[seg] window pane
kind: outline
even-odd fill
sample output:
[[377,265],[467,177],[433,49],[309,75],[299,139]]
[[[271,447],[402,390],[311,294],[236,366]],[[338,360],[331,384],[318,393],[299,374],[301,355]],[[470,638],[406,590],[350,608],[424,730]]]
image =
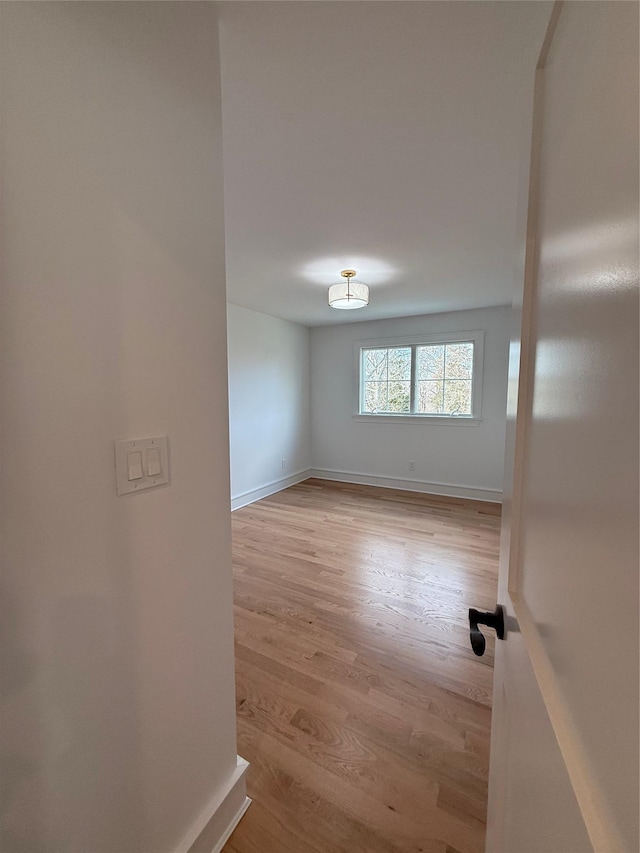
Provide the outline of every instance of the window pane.
[[444,413],[448,415],[471,415],[471,380],[447,380],[444,384]]
[[410,381],[404,381],[400,382],[390,382],[388,386],[388,412],[406,413],[410,413]]
[[421,381],[417,383],[417,412],[423,414],[441,414],[443,411],[443,387],[444,383],[441,381]]
[[363,351],[363,359],[364,377],[365,381],[386,381],[387,377],[387,348],[383,349],[369,349]]
[[429,345],[416,347],[417,353],[417,368],[416,377],[419,381],[440,379],[444,379],[444,357],[445,349],[444,345]]
[[473,368],[473,350],[474,346],[472,342],[467,342],[456,344],[446,344],[446,368],[445,379],[471,379]]
[[388,351],[388,377],[390,381],[395,380],[411,380],[411,348],[407,347],[401,348],[390,348]]
[[387,408],[387,382],[365,382],[364,389],[363,411],[373,413],[381,411],[384,412]]
[[[362,389],[361,412],[373,414],[392,414],[411,415],[411,399],[413,394],[411,379],[415,369],[415,414],[450,416],[472,416],[472,392],[474,352],[474,343],[470,341],[459,342],[424,344],[419,345],[363,348],[361,352]],[[415,366],[411,361],[415,354]]]

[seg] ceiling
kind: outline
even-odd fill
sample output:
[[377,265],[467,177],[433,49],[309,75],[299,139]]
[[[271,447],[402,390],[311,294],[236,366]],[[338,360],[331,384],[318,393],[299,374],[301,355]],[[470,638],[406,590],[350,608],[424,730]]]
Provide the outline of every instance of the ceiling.
[[[538,0],[515,2],[262,2],[220,3],[228,301],[309,326],[490,306],[510,302],[515,265],[515,223],[521,159],[530,111],[534,68],[552,5]],[[370,306],[357,312],[328,308],[326,290],[347,266],[372,288]]]

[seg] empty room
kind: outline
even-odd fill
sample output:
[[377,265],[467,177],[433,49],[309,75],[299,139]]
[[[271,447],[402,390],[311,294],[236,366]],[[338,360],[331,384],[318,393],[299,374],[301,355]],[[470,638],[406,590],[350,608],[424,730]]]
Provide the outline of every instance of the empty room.
[[[530,755],[522,755],[525,788],[537,809],[513,799],[506,845],[487,821],[496,626],[475,625],[471,645],[469,608],[494,616],[498,594],[510,345],[520,334],[535,71],[552,10],[545,4],[261,4],[226,4],[220,12],[228,318],[231,478],[239,753],[250,762],[249,793],[254,802],[227,848],[230,853],[258,851],[463,851],[541,849],[560,852],[583,849],[567,815],[578,810],[568,782],[537,775]],[[534,718],[539,700],[498,671],[499,703]],[[537,720],[532,749],[554,751],[553,728]],[[498,809],[500,772],[493,769],[492,814]],[[545,814],[546,826],[533,827],[528,811]],[[494,764],[505,761],[494,742]],[[528,727],[529,720],[495,724]]]
[[0,724],[1,853],[636,853],[639,749],[638,493],[639,5],[635,0],[456,0],[29,1],[0,2],[2,526]]

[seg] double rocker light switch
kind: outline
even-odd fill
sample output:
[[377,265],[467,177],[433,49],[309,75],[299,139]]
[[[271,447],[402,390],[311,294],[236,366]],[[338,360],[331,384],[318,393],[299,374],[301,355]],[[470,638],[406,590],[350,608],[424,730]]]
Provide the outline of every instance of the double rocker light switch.
[[122,495],[169,483],[168,460],[168,440],[166,436],[133,440],[129,439],[115,441],[115,450],[117,495]]

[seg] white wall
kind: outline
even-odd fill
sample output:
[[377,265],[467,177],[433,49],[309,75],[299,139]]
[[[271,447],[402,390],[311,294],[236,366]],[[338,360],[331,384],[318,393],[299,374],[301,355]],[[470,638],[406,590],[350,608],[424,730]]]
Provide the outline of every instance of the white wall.
[[[232,507],[236,508],[298,481],[307,475],[310,462],[309,331],[306,327],[234,305],[228,305],[229,392]],[[286,468],[282,467],[282,459],[286,459]]]
[[[144,853],[176,850],[208,802],[224,795],[236,769],[231,601],[225,298],[218,43],[214,5],[194,3],[53,3],[2,3],[2,83],[3,435],[2,700],[3,850]],[[116,498],[113,439],[167,433],[170,438],[172,484],[139,494]]]
[[[394,485],[430,492],[499,500],[501,496],[504,456],[507,378],[511,309],[507,307],[493,308],[315,328],[311,330],[312,448],[312,469],[321,476],[382,485]],[[477,426],[454,424],[404,424],[364,423],[354,419],[354,391],[357,381],[354,369],[354,345],[356,341],[435,333],[468,331],[485,330],[482,422]],[[409,470],[409,460],[416,462],[415,472]]]

